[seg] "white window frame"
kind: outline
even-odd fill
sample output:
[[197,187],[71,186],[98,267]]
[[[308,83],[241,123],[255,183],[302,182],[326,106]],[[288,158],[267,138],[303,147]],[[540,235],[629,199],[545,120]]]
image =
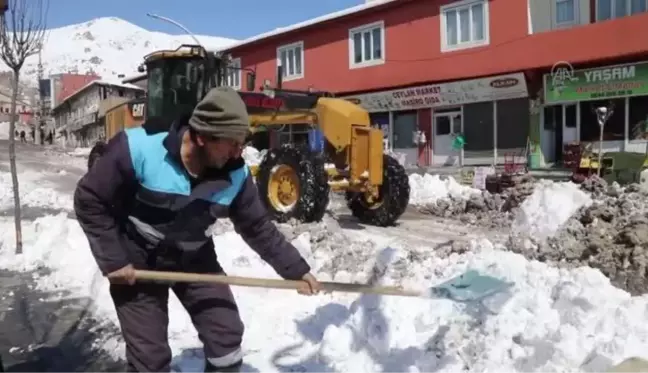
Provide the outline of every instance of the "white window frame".
[[[559,28],[570,27],[576,25],[580,23],[580,16],[579,12],[580,8],[580,0],[554,0],[552,6],[554,7],[553,10],[552,24],[553,28]],[[572,21],[564,22],[558,22],[557,16],[558,14],[557,10],[558,4],[567,1],[572,1],[574,9],[573,10],[574,18]]]
[[[350,69],[360,68],[385,64],[386,59],[385,40],[386,33],[384,21],[380,20],[372,23],[366,24],[349,29],[348,37],[349,39],[349,65]],[[381,47],[381,58],[377,59],[371,59],[365,60],[359,63],[355,63],[355,53],[354,36],[359,33],[371,32],[375,29],[380,29],[381,41],[380,45]],[[364,38],[362,38],[362,44],[364,44]],[[364,53],[364,47],[363,49],[363,55]]]
[[[241,69],[241,58],[235,58],[230,61],[230,65],[237,68],[235,69],[228,69],[225,77],[226,85],[237,90],[240,90],[242,85],[241,78],[242,78]],[[238,84],[234,84],[233,79],[238,80]]]
[[[441,52],[449,52],[454,51],[489,45],[490,41],[489,35],[490,31],[489,0],[464,0],[445,5],[440,7],[439,16],[440,14],[441,42]],[[459,42],[455,45],[448,45],[447,40],[447,30],[446,11],[456,10],[458,12],[461,8],[470,7],[476,3],[481,3],[483,7],[484,23],[484,36],[483,40],[477,41]],[[458,22],[458,31],[461,27]],[[460,38],[458,34],[458,41]]]
[[283,45],[277,48],[276,53],[276,63],[278,67],[282,64],[281,57],[281,52],[285,51],[287,52],[292,49],[301,48],[301,53],[299,57],[301,64],[301,72],[288,75],[288,71],[287,66],[282,66],[283,74],[282,81],[290,81],[304,78],[305,74],[304,53],[305,55],[304,44],[303,40],[289,44]]
[[[624,15],[619,17],[615,17],[614,13],[615,5],[616,4],[614,0],[611,1],[611,18],[603,20],[600,18],[599,9],[599,0],[595,0],[595,18],[596,22],[598,22],[620,18],[630,16],[632,2],[631,0],[626,0],[626,5],[627,13]],[[644,0],[647,4],[647,8],[648,6],[648,0]]]

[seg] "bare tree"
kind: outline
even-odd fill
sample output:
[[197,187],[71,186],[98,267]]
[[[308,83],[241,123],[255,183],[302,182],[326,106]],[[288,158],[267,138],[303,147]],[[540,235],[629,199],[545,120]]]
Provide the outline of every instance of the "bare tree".
[[38,53],[42,47],[45,38],[46,28],[47,3],[42,0],[9,0],[8,9],[0,18],[0,57],[12,71],[12,93],[10,114],[9,145],[9,155],[14,197],[14,210],[16,237],[16,254],[22,254],[21,210],[15,151],[15,131],[18,94],[20,90],[20,72],[27,58]]

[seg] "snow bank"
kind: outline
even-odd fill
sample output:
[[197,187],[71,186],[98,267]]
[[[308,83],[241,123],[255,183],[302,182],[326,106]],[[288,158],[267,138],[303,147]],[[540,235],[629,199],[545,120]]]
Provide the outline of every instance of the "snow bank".
[[442,178],[438,175],[425,174],[425,175],[413,174],[409,176],[409,182],[411,190],[410,195],[410,205],[421,205],[433,203],[440,199],[449,198],[469,199],[471,195],[482,194],[480,190],[460,184],[452,177]]
[[586,193],[577,185],[571,182],[562,182],[558,183],[546,180],[542,180],[536,185],[532,194],[524,200],[512,226],[512,232],[524,232],[535,238],[541,240],[555,235],[559,228],[582,207],[591,205],[592,201],[591,197]]
[[[305,298],[291,291],[234,287],[234,292],[247,328],[244,340],[245,362],[252,369],[263,371],[442,371],[555,371],[576,370],[603,371],[611,364],[631,355],[648,357],[648,297],[634,297],[612,286],[599,271],[584,267],[570,270],[552,268],[537,262],[530,262],[520,255],[494,249],[488,241],[473,242],[472,251],[440,257],[428,248],[391,249],[332,235],[329,252],[318,246],[318,230],[300,233],[294,242],[322,279],[333,278],[338,281],[363,281],[372,273],[381,275],[383,283],[416,288],[424,284],[431,285],[472,268],[516,282],[509,300],[493,313],[444,300],[429,300],[413,298],[364,296],[340,293]],[[45,217],[24,225],[25,254],[17,257],[12,254],[13,232],[11,219],[0,219],[0,267],[21,270],[48,267],[52,273],[37,279],[40,288],[47,290],[71,290],[75,296],[93,297],[94,315],[108,325],[117,322],[105,279],[100,276],[78,224],[62,215]],[[272,269],[259,258],[226,223],[219,223],[220,234],[213,237],[221,264],[232,275],[278,278]],[[169,335],[176,368],[183,371],[202,371],[201,345],[188,316],[176,298],[171,295]],[[114,335],[95,342],[118,358],[124,356],[120,336]]]
[[7,140],[11,137],[9,136],[10,132],[9,130],[10,128],[10,123],[5,121],[6,122],[0,122],[0,140]]
[[[30,171],[20,172],[18,176],[19,181],[20,199],[21,205],[25,205],[33,207],[50,208],[69,210],[73,210],[73,201],[71,195],[60,193],[53,189],[51,184],[44,180],[42,174]],[[13,187],[11,174],[7,172],[0,172],[0,209],[13,208]]]
[[92,149],[91,147],[78,147],[66,153],[68,154],[68,155],[80,157],[88,157]]

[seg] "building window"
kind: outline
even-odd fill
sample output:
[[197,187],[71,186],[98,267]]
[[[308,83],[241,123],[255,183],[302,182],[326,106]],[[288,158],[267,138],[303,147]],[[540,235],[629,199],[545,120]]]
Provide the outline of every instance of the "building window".
[[349,44],[350,66],[351,68],[371,66],[385,63],[385,46],[384,21],[377,22],[357,27],[349,30]]
[[596,17],[597,21],[601,21],[623,17],[648,11],[648,0],[596,0]]
[[225,80],[226,85],[235,89],[241,89],[241,58],[237,58],[231,60],[229,64],[230,68],[227,69]]
[[615,109],[605,124],[603,131],[603,141],[623,141],[625,137],[625,98],[616,98],[618,99],[580,102],[580,113],[581,117],[580,136],[580,141],[587,142],[598,142],[600,137],[600,129],[595,111],[595,108],[612,104]]
[[489,44],[489,28],[488,1],[484,0],[465,0],[440,7],[441,23],[442,51],[449,51],[485,45]]
[[277,48],[277,64],[282,66],[282,80],[289,80],[299,79],[304,77],[304,55],[303,42],[294,43]]
[[578,2],[574,0],[555,0],[555,23],[556,27],[567,26],[577,23],[577,9],[576,7]]

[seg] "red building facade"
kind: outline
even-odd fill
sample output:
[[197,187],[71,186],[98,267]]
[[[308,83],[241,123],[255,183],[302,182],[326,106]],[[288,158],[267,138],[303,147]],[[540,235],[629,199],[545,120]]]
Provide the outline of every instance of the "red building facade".
[[67,98],[93,81],[101,79],[97,74],[85,74],[61,73],[61,74],[50,75],[51,89],[51,107],[52,109],[58,105]]
[[[592,83],[588,76],[610,77],[592,89],[603,92],[607,101],[615,100],[615,131],[605,138],[607,147],[629,150],[640,145],[646,135],[631,136],[637,124],[648,128],[648,113],[632,107],[648,106],[642,90],[645,84],[648,97],[648,67],[643,81],[643,60],[648,60],[648,38],[641,37],[648,29],[648,1],[618,0],[402,0],[375,1],[247,40],[228,49],[237,65],[256,70],[258,82],[274,82],[278,63],[284,70],[283,84],[285,88],[326,90],[355,101],[371,112],[373,121],[384,128],[391,148],[404,154],[406,163],[424,165],[492,164],[534,148],[547,162],[560,161],[562,143],[592,140],[592,108],[601,104],[601,94],[577,95],[562,99],[546,99],[547,85],[560,70],[563,78],[583,77],[580,84]],[[461,150],[450,145],[457,134],[462,134],[467,142]],[[235,73],[231,78],[232,86],[245,86],[244,76]],[[613,90],[625,81],[632,83],[633,89]],[[574,85],[575,93],[585,91]],[[615,70],[617,64],[627,64]]]

